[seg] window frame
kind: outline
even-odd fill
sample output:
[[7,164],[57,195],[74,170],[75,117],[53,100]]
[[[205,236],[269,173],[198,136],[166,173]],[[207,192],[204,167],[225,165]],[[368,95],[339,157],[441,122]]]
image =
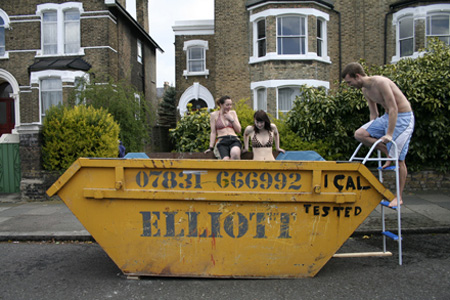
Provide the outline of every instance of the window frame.
[[[78,53],[81,46],[81,15],[79,11],[79,10],[74,9],[70,8],[72,9],[67,9],[63,11],[64,19],[63,17],[64,37],[64,54],[74,54]],[[77,27],[76,33],[77,37],[75,41],[67,41],[69,40],[69,35],[67,34],[67,30],[72,31],[72,29],[71,25],[76,25],[73,27]],[[75,20],[67,18],[68,13],[75,13],[73,12],[77,13],[77,16],[79,18]],[[70,51],[66,49],[70,46],[73,46],[79,50],[77,51]],[[71,39],[73,37],[71,36],[70,36]]]
[[[277,17],[276,21],[276,25],[277,29],[276,31],[277,49],[277,55],[283,56],[288,55],[304,55],[308,52],[307,29],[307,17],[300,15],[283,15]],[[283,23],[288,22],[287,18],[288,19],[299,19],[298,25],[299,23],[298,33],[294,33],[290,34],[288,32],[284,32],[284,29],[288,30],[292,28],[285,27]],[[288,53],[288,50],[284,49],[285,45],[284,41],[294,41],[298,39],[298,53]]]
[[[317,28],[317,32],[316,37],[317,41],[316,52],[318,57],[327,57],[327,52],[328,54],[327,47],[327,24],[325,20],[321,18],[318,17],[316,20]],[[320,31],[320,37],[319,34],[319,29]],[[319,49],[319,44],[320,46],[320,52]]]
[[[271,99],[272,103],[276,100],[276,109],[275,113],[277,120],[284,111],[279,111],[279,89],[286,88],[294,88],[300,90],[301,85],[305,85],[316,88],[321,88],[330,89],[330,82],[326,81],[319,80],[313,79],[292,79],[288,80],[284,79],[277,79],[275,80],[269,80],[253,82],[250,84],[253,95],[253,106],[255,110],[257,107],[257,91],[262,88],[266,89],[266,95],[268,95],[270,91],[277,90],[273,92],[277,93],[276,94],[275,100]],[[269,103],[267,103],[267,104],[269,108]]]
[[3,22],[4,23],[0,25],[0,30],[3,34],[0,33],[0,59],[5,59],[9,58],[9,54],[7,50],[6,49],[6,29],[10,29],[10,25],[9,27],[10,22],[9,18],[5,11],[3,11],[0,7],[0,18]]
[[[426,42],[427,44],[429,38],[436,37],[442,40],[441,37],[446,37],[447,39],[446,45],[450,45],[450,11],[444,11],[440,12],[432,12],[426,15],[426,23],[425,28],[426,26],[425,34],[426,38]],[[434,34],[430,31],[432,30],[431,22],[432,17],[440,17],[443,16],[447,16],[448,22],[448,29],[447,27],[448,33],[446,34]]]
[[[314,8],[270,8],[250,15],[249,20],[252,25],[253,31],[253,37],[252,46],[253,48],[252,55],[249,59],[249,65],[266,61],[279,60],[312,60],[332,64],[326,48],[328,37],[326,33],[327,28],[330,17],[328,13]],[[275,31],[271,31],[267,24],[273,18],[273,22],[277,23],[279,17],[283,17],[286,16],[296,16],[305,18],[305,54],[288,54],[278,55],[278,23],[275,27]],[[313,16],[322,20],[324,28],[324,37],[325,47],[323,56],[318,56],[317,51],[311,52],[308,51],[315,48],[309,45],[310,42],[308,28],[309,16]],[[277,45],[274,52],[266,52],[266,55],[262,57],[258,57],[257,45],[257,22],[263,18],[266,18],[266,45],[273,43]],[[271,51],[268,48],[267,51]]]
[[[41,49],[37,53],[36,57],[70,56],[75,55],[84,55],[84,50],[81,46],[81,16],[84,11],[83,8],[83,3],[75,2],[67,2],[59,4],[48,3],[37,5],[37,9],[36,14],[41,16]],[[47,23],[44,19],[44,15],[51,12],[56,13],[56,21],[54,21],[56,34],[53,35],[56,37],[56,51],[46,51],[46,45],[48,40],[45,36],[47,29],[45,28]],[[67,13],[78,12],[78,19],[69,20]],[[66,32],[66,29],[71,29],[69,30],[72,34],[74,32],[75,39],[69,40],[69,36]],[[78,28],[76,32],[67,26],[75,27]],[[76,50],[68,50],[72,48],[67,45],[71,45]]]
[[[284,114],[288,112],[292,109],[294,105],[294,101],[296,100],[296,97],[301,95],[299,90],[301,86],[279,86],[281,87],[277,87],[277,116]],[[286,110],[280,108],[280,90],[284,90],[285,89],[289,89],[293,90],[291,97],[294,96],[294,99],[291,98],[290,109]],[[298,96],[295,91],[295,90],[298,90]]]
[[5,55],[6,51],[5,36],[5,24],[4,20],[0,14],[0,57],[6,56]]
[[[263,87],[262,87],[255,89],[255,96],[254,109],[255,111],[259,110],[263,110],[267,112],[267,88]],[[261,97],[261,95],[262,96],[262,100]],[[259,93],[262,93],[262,95],[261,94]]]
[[143,57],[142,52],[143,54],[142,48],[142,44],[141,40],[137,39],[137,62],[141,64],[143,63]]
[[[428,36],[427,33],[427,22],[428,16],[434,15],[445,14],[450,14],[450,4],[440,3],[442,4],[435,4],[425,5],[414,7],[407,7],[400,10],[396,12],[392,15],[392,25],[395,29],[396,32],[395,37],[395,52],[391,59],[390,63],[395,63],[402,59],[407,58],[411,58],[415,59],[423,54],[424,52],[414,51],[412,55],[408,56],[401,56],[399,42],[399,21],[407,17],[413,17],[414,35],[414,47],[416,47],[416,39],[424,39],[426,45]],[[424,33],[423,31],[424,36],[422,37],[416,36],[418,32],[415,29],[416,24],[414,23],[418,20],[423,21],[426,27]],[[419,45],[420,49],[425,45]]]
[[63,96],[62,101],[64,101],[64,88],[70,88],[74,89],[77,88],[75,81],[79,78],[86,82],[89,82],[89,74],[83,71],[58,70],[50,69],[48,70],[38,71],[30,73],[30,81],[31,89],[37,89],[39,94],[39,123],[42,124],[43,120],[42,113],[42,102],[41,83],[43,79],[54,78],[60,78],[62,82]]
[[[203,76],[207,77],[209,75],[209,71],[207,68],[207,56],[206,52],[209,48],[208,47],[208,41],[198,40],[185,41],[183,49],[186,54],[186,68],[183,72],[183,76],[186,78],[189,76]],[[191,71],[190,63],[194,61],[201,61],[203,66],[203,70],[199,71]],[[203,57],[199,59],[194,59],[190,58],[190,54],[192,49],[200,49]]]
[[[40,105],[40,117],[42,121],[45,117],[45,111],[51,107],[55,105],[58,105],[63,103],[63,85],[62,78],[58,76],[51,76],[53,77],[49,77],[41,78],[39,81],[39,85]],[[54,104],[50,104],[45,110],[44,106],[44,92],[51,93],[59,93],[57,101],[58,103]],[[58,89],[54,89],[44,90],[44,81],[49,80],[55,80],[55,79],[59,80],[60,85]]]
[[[42,53],[45,55],[54,55],[58,54],[58,14],[56,10],[47,10],[42,13],[42,31],[41,35],[42,41]],[[46,20],[46,16],[50,16],[50,14],[55,17],[55,21]],[[50,25],[56,32],[56,34],[48,33]],[[47,35],[51,37],[49,42],[49,38],[47,38]],[[54,46],[54,50],[52,49]]]
[[[256,44],[255,49],[257,58],[258,57],[262,57],[266,56],[267,50],[267,36],[266,23],[266,19],[265,18],[261,19],[260,19],[255,22],[256,26],[256,31],[255,29],[256,34],[255,36],[256,40]],[[261,35],[260,30],[259,23],[260,25],[263,21],[264,23],[264,33],[265,34]]]
[[[397,42],[398,52],[400,57],[409,57],[414,54],[415,38],[415,27],[414,18],[412,15],[408,15],[399,19],[397,23],[398,25],[398,35]],[[412,35],[403,37],[401,35],[402,30],[402,26],[401,25],[402,21],[410,21],[412,22],[411,27],[412,25]],[[412,41],[412,53],[403,55],[402,50],[402,42],[406,42],[404,41]]]
[[[206,68],[205,65],[206,65],[205,56],[205,51],[204,47],[198,46],[192,46],[187,49],[187,66],[186,66],[188,73],[203,73]],[[199,58],[197,55],[200,54]]]

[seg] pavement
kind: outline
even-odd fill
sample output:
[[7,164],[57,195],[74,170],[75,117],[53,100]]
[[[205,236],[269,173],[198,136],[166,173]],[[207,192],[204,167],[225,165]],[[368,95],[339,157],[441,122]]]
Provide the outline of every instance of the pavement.
[[[0,241],[40,241],[44,240],[67,241],[71,240],[86,241],[94,241],[89,233],[61,200],[38,202],[20,202],[20,194],[0,194]],[[404,204],[401,209],[402,234],[423,233],[433,233],[450,232],[450,195],[440,191],[430,191],[404,195]],[[356,230],[354,235],[361,235],[376,234],[381,232],[381,206],[378,206]],[[386,229],[395,232],[397,228],[397,211],[385,207],[386,223]]]

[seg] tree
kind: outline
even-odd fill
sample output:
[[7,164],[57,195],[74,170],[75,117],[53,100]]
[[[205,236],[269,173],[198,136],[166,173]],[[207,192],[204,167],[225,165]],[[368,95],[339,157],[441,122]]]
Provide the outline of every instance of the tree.
[[177,112],[176,101],[176,90],[173,86],[169,86],[164,93],[162,102],[159,105],[158,111],[159,119],[158,124],[162,126],[166,126],[171,128],[175,128],[177,119],[176,116]]
[[152,113],[150,104],[145,101],[143,95],[136,90],[137,89],[125,80],[116,81],[110,78],[106,84],[98,80],[95,76],[91,76],[90,81],[81,81],[75,92],[71,96],[71,105],[83,103],[90,105],[96,108],[105,108],[114,118],[120,127],[120,132],[119,137],[128,152],[136,152],[143,151],[145,145],[150,143],[150,128]]

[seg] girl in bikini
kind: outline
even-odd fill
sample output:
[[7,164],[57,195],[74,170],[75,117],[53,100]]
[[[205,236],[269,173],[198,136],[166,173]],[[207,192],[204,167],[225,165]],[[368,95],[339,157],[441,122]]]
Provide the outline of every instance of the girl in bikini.
[[232,159],[233,160],[239,160],[241,153],[241,143],[237,135],[237,133],[241,132],[241,126],[236,113],[232,108],[232,99],[228,96],[222,96],[217,102],[220,109],[211,113],[210,120],[211,131],[210,138],[210,143],[209,147],[205,152],[213,151],[217,139],[217,148],[220,154],[221,159],[226,160]]
[[271,123],[269,118],[267,114],[262,110],[258,110],[254,115],[254,125],[247,126],[244,132],[244,152],[248,151],[249,147],[249,139],[251,139],[252,146],[253,152],[253,160],[275,160],[273,153],[272,146],[275,141],[276,150],[280,152],[285,153],[285,151],[279,147],[279,134],[276,125]]

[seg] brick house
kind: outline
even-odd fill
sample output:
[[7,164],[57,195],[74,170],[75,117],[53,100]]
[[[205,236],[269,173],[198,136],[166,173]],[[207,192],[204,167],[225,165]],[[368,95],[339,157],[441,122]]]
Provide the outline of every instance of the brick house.
[[291,1],[287,0],[215,0],[215,20],[187,21],[177,21],[174,26],[176,54],[176,82],[179,112],[183,115],[189,102],[199,107],[215,108],[215,99],[228,94],[236,101],[244,98],[255,109],[262,109],[276,116],[291,109],[294,99],[299,93],[298,87],[303,84],[330,89],[337,87],[342,69],[347,63],[364,59],[369,64],[381,65],[395,62],[405,57],[417,57],[424,46],[428,37],[436,36],[449,44],[450,34],[450,1],[342,0]]
[[72,1],[54,0],[50,1],[36,0],[21,1],[13,0],[1,0],[0,5],[0,98],[2,127],[0,133],[13,134],[20,142],[20,154],[22,177],[22,195],[42,184],[43,180],[40,160],[41,128],[46,109],[53,105],[66,102],[69,94],[76,86],[77,81],[92,72],[97,76],[108,75],[115,79],[129,78],[130,82],[144,95],[146,101],[157,104],[156,90],[156,50],[163,51],[149,35],[148,0],[137,0],[133,2],[136,6],[130,6],[131,1],[123,0],[76,0]]

